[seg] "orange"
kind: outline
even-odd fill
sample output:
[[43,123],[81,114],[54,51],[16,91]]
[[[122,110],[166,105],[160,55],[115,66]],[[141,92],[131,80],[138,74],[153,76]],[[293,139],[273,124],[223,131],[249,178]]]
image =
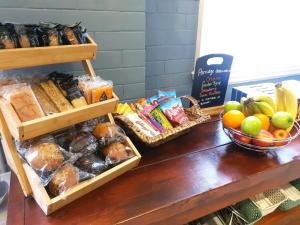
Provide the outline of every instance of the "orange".
[[269,117],[264,114],[258,113],[253,115],[253,116],[257,117],[262,123],[262,129],[267,130],[269,130],[270,126],[270,121]]
[[227,127],[233,128],[235,129],[239,128],[242,122],[245,118],[244,114],[241,112],[237,110],[231,110],[229,111],[223,115],[222,121],[224,126]]

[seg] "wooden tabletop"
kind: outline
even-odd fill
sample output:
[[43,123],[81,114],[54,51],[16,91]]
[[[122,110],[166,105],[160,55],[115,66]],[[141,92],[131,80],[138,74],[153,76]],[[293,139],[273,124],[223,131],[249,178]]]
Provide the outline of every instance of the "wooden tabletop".
[[230,142],[223,132],[220,123],[216,121],[199,125],[193,129],[187,134],[159,147],[151,149],[137,146],[142,155],[142,160],[139,166],[116,179],[99,188],[49,216],[45,216],[39,207],[32,198],[24,198],[20,187],[14,175],[11,180],[11,189],[9,197],[8,225],[24,224],[28,225],[67,224],[77,225],[82,224],[149,224],[183,224],[241,200],[270,188],[279,186],[300,177],[300,139],[296,140],[286,148],[277,150],[274,154],[260,154],[249,152],[238,147]]

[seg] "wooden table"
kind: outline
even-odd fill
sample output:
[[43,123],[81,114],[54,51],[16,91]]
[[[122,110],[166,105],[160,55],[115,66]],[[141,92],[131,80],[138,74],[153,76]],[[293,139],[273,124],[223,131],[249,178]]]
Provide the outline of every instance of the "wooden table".
[[[8,225],[70,224],[74,225],[83,224],[142,224],[183,224],[241,200],[270,188],[277,187],[290,181],[300,177],[300,140],[295,141],[286,148],[277,150],[275,154],[261,155],[243,150],[231,143],[225,135],[219,122],[215,121],[197,126],[190,133],[157,148],[149,149],[137,146],[143,156],[140,165],[134,169],[47,217],[43,213],[32,198],[24,198],[20,187],[14,175],[11,180],[11,189],[9,197]],[[300,208],[296,208],[290,212],[284,213],[274,213],[265,218],[263,224],[281,225],[286,224],[300,224]]]

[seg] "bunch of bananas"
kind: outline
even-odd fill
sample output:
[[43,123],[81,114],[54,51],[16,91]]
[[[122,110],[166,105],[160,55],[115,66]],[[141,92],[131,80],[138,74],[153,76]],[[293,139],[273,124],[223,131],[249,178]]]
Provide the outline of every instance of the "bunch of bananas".
[[298,112],[298,102],[297,97],[294,91],[294,90],[290,85],[290,83],[284,81],[275,85],[276,108],[276,111],[280,111],[289,112],[292,116],[294,120],[296,119]]
[[247,97],[249,98],[243,97],[241,100],[242,112],[243,112],[245,116],[251,116],[251,115],[259,113],[267,115],[268,117],[272,117],[276,110],[275,108],[275,104],[273,100],[270,96],[266,95],[259,95],[261,96]]
[[243,97],[241,100],[242,111],[246,117],[255,114],[259,113],[264,114],[271,118],[277,112],[287,112],[291,114],[294,120],[296,119],[298,112],[298,102],[297,97],[290,83],[284,81],[275,85],[275,102],[271,97],[267,95],[263,95],[248,97]]

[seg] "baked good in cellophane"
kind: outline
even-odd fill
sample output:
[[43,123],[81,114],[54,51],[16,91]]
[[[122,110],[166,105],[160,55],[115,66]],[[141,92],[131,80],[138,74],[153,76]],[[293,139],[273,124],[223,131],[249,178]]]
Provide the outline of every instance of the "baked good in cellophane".
[[12,105],[18,116],[20,120],[20,121],[24,122],[39,118],[45,116],[45,115],[32,90],[30,85],[28,85],[25,83],[18,83],[20,84],[15,84],[4,86],[2,87],[0,91],[2,96]]
[[92,78],[92,77],[85,75],[84,76],[80,76],[78,79],[79,83],[78,84],[79,88],[84,95],[88,104],[96,103],[110,99],[113,97],[113,85],[112,81],[106,81],[99,77]]
[[22,142],[15,141],[16,146],[18,152],[22,157],[32,168],[40,178],[42,184],[45,186],[48,184],[56,170],[60,168],[65,162],[75,162],[80,156],[71,153],[65,150],[58,145],[52,135],[47,135],[42,137],[36,138],[28,141]]

